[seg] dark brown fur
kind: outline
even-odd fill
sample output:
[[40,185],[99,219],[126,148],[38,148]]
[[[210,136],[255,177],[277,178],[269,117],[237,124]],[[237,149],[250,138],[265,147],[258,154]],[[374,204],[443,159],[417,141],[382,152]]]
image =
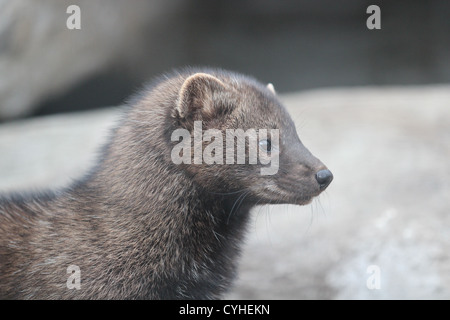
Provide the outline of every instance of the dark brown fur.
[[[98,164],[86,177],[67,189],[46,195],[18,196],[4,196],[0,202],[0,297],[16,299],[164,299],[184,298],[197,299],[220,298],[230,285],[235,273],[237,258],[251,208],[257,204],[274,203],[306,204],[321,191],[313,175],[325,166],[304,148],[297,136],[293,122],[274,94],[264,86],[251,78],[220,70],[187,70],[168,75],[147,88],[130,103],[130,107],[105,148]],[[193,120],[203,120],[204,129],[211,128],[276,128],[280,129],[280,169],[275,176],[263,176],[259,174],[260,165],[175,165],[170,159],[170,151],[176,142],[171,142],[171,134],[177,127],[192,129]],[[69,276],[66,270],[69,265],[79,266],[81,273],[81,289],[68,289],[65,284]]]

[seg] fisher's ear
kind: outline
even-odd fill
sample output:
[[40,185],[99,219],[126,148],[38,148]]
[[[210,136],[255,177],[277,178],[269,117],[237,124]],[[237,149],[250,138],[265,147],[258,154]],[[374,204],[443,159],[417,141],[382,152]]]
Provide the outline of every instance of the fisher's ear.
[[267,87],[268,90],[272,92],[272,93],[276,95],[276,92],[274,87],[272,83],[268,83],[266,87]]
[[227,91],[227,86],[219,79],[211,75],[204,73],[197,73],[188,77],[184,82],[180,90],[176,105],[177,116],[182,119],[186,119],[201,120],[211,118],[217,113],[217,104],[215,100],[219,99],[222,93]]

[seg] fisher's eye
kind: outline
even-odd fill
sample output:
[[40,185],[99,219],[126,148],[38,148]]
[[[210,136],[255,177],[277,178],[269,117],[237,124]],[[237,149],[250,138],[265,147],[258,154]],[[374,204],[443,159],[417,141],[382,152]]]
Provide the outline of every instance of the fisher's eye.
[[272,147],[271,140],[269,139],[264,139],[259,141],[259,147],[266,152],[270,152],[272,151]]

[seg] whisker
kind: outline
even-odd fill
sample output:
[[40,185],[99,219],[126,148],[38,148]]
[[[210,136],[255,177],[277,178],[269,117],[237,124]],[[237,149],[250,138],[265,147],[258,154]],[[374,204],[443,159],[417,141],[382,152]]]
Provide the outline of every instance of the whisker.
[[316,209],[317,207],[318,212],[320,212],[324,215],[326,216],[326,212],[323,207],[321,201],[320,202],[321,198],[319,197],[318,196],[315,200],[316,204]]
[[[266,207],[265,222],[266,220],[266,228],[267,226],[267,221],[268,213],[267,215],[268,210],[267,208],[270,206],[264,205],[260,205],[257,212],[256,213],[255,225],[254,226],[256,231],[256,222],[262,213],[261,213],[264,207],[265,209]],[[259,204],[262,200],[262,198],[261,198],[256,202],[255,207],[259,205]]]
[[236,194],[246,191],[246,189],[244,189],[240,190],[231,192],[218,192],[208,191],[206,190],[207,193],[218,195],[229,195]]
[[311,214],[310,215],[310,219],[306,232],[307,233],[309,232],[312,226],[314,219],[314,209],[313,205],[310,205],[310,210]]
[[[250,192],[250,190],[248,190],[248,191],[242,194],[237,198],[232,207],[228,216],[227,220],[227,224],[228,224],[231,217],[233,213],[234,208],[236,207],[235,213],[237,211],[245,198]],[[238,204],[237,208],[236,205],[236,204]],[[238,203],[239,201],[239,205]]]

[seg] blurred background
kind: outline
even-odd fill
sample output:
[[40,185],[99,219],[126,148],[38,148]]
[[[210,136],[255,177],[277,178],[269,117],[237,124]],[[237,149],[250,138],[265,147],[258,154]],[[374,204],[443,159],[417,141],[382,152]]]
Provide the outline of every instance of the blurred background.
[[[120,104],[146,80],[176,67],[204,65],[221,67],[250,74],[264,81],[274,83],[279,93],[334,86],[411,84],[441,83],[450,81],[449,2],[436,0],[382,1],[350,0],[293,1],[247,0],[240,1],[176,0],[132,0],[126,1],[90,0],[0,0],[0,120],[5,121],[19,117],[94,108]],[[66,29],[66,8],[71,4],[78,4],[81,10],[81,30]],[[367,8],[371,3],[381,7],[381,30],[369,30],[366,26]]]
[[[268,206],[256,208],[242,255],[237,282],[226,298],[251,299],[450,299],[450,2],[438,0],[378,1],[354,0],[337,1],[201,0],[0,0],[0,192],[57,188],[79,177],[95,162],[96,153],[120,113],[120,106],[147,81],[171,69],[188,65],[221,67],[252,75],[263,82],[272,82],[297,125],[299,136],[307,147],[331,169],[335,178],[328,190],[309,206]],[[81,30],[69,30],[66,26],[68,5],[77,4],[81,10]],[[368,5],[377,4],[381,10],[381,30],[369,30],[366,25]]]

